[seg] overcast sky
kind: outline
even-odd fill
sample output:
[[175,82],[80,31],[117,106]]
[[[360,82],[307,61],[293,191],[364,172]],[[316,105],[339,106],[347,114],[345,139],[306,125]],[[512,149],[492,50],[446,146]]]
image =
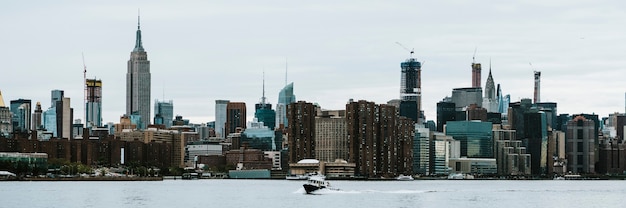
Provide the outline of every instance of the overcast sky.
[[266,96],[272,105],[277,102],[279,90],[285,85],[286,59],[288,64],[288,82],[294,82],[294,93],[297,99],[320,104],[324,109],[344,109],[348,99],[362,99],[380,103],[399,98],[400,78],[400,63],[410,56],[397,42],[416,51],[414,57],[423,62],[422,73],[423,105],[427,120],[436,120],[436,103],[451,94],[452,88],[471,87],[471,61],[477,47],[476,61],[483,64],[482,85],[486,82],[490,62],[495,83],[500,83],[504,94],[510,94],[513,102],[523,98],[533,98],[533,70],[541,71],[541,102],[558,102],[558,113],[594,113],[604,116],[614,112],[624,112],[626,84],[626,2],[615,0],[579,1],[575,0],[489,1],[316,1],[186,1],[182,2],[156,1],[104,1],[100,2],[70,1],[4,1],[0,7],[0,86],[5,102],[20,98],[41,102],[44,110],[50,107],[50,90],[61,89],[70,98],[77,118],[84,118],[82,58],[84,52],[88,78],[100,78],[103,83],[103,122],[119,122],[119,116],[125,113],[125,81],[128,59],[134,46],[137,23],[137,9],[141,9],[141,27],[144,47],[151,63],[152,87],[152,100],[174,100],[174,113],[197,123],[214,121],[216,99],[247,102],[248,118],[253,117],[254,107],[262,95],[262,77],[265,70]]

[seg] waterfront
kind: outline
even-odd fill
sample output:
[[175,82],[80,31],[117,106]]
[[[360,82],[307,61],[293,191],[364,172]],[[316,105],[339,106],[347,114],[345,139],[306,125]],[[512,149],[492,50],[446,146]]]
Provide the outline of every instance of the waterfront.
[[317,195],[305,195],[302,186],[303,181],[272,180],[166,180],[160,181],[114,182],[82,181],[29,182],[17,181],[0,183],[0,207],[159,207],[335,207],[512,207],[622,207],[626,202],[626,181],[603,180],[599,181],[556,181],[548,180],[526,181],[492,180],[474,180],[450,181],[446,180],[386,181],[331,181],[332,185],[342,191],[325,191]]

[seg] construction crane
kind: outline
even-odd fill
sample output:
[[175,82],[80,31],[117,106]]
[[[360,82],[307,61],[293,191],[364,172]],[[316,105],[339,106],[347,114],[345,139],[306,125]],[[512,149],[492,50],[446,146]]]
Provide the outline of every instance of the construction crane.
[[400,43],[399,42],[395,42],[396,44],[400,46],[406,50],[410,52],[410,56],[412,59],[412,57],[414,53],[414,49],[409,49]]

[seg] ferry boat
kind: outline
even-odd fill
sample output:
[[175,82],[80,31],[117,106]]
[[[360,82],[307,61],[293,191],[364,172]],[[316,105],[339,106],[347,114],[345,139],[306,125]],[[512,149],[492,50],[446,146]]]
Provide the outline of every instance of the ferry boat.
[[310,176],[306,183],[303,186],[307,194],[313,194],[315,191],[323,189],[335,190],[339,190],[332,187],[331,187],[329,182],[325,181],[325,177],[322,175],[313,175],[315,176]]

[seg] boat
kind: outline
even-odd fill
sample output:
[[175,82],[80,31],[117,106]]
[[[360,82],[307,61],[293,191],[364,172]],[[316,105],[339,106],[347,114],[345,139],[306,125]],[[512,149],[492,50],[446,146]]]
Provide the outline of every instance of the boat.
[[470,179],[474,179],[474,176],[469,174],[455,173],[457,174],[452,174],[448,175],[447,179],[451,180],[455,180]]
[[413,177],[409,175],[404,175],[403,174],[399,175],[397,178],[396,176],[396,180],[405,181],[413,181],[414,179]]
[[306,180],[310,178],[311,176],[318,175],[317,173],[305,173],[307,174],[300,175],[296,174],[288,175],[285,177],[285,179],[290,180]]
[[329,182],[325,181],[325,177],[322,175],[312,175],[314,176],[310,176],[306,183],[303,186],[307,194],[312,194],[316,191],[323,189],[334,190],[338,190],[338,189],[331,187]]

